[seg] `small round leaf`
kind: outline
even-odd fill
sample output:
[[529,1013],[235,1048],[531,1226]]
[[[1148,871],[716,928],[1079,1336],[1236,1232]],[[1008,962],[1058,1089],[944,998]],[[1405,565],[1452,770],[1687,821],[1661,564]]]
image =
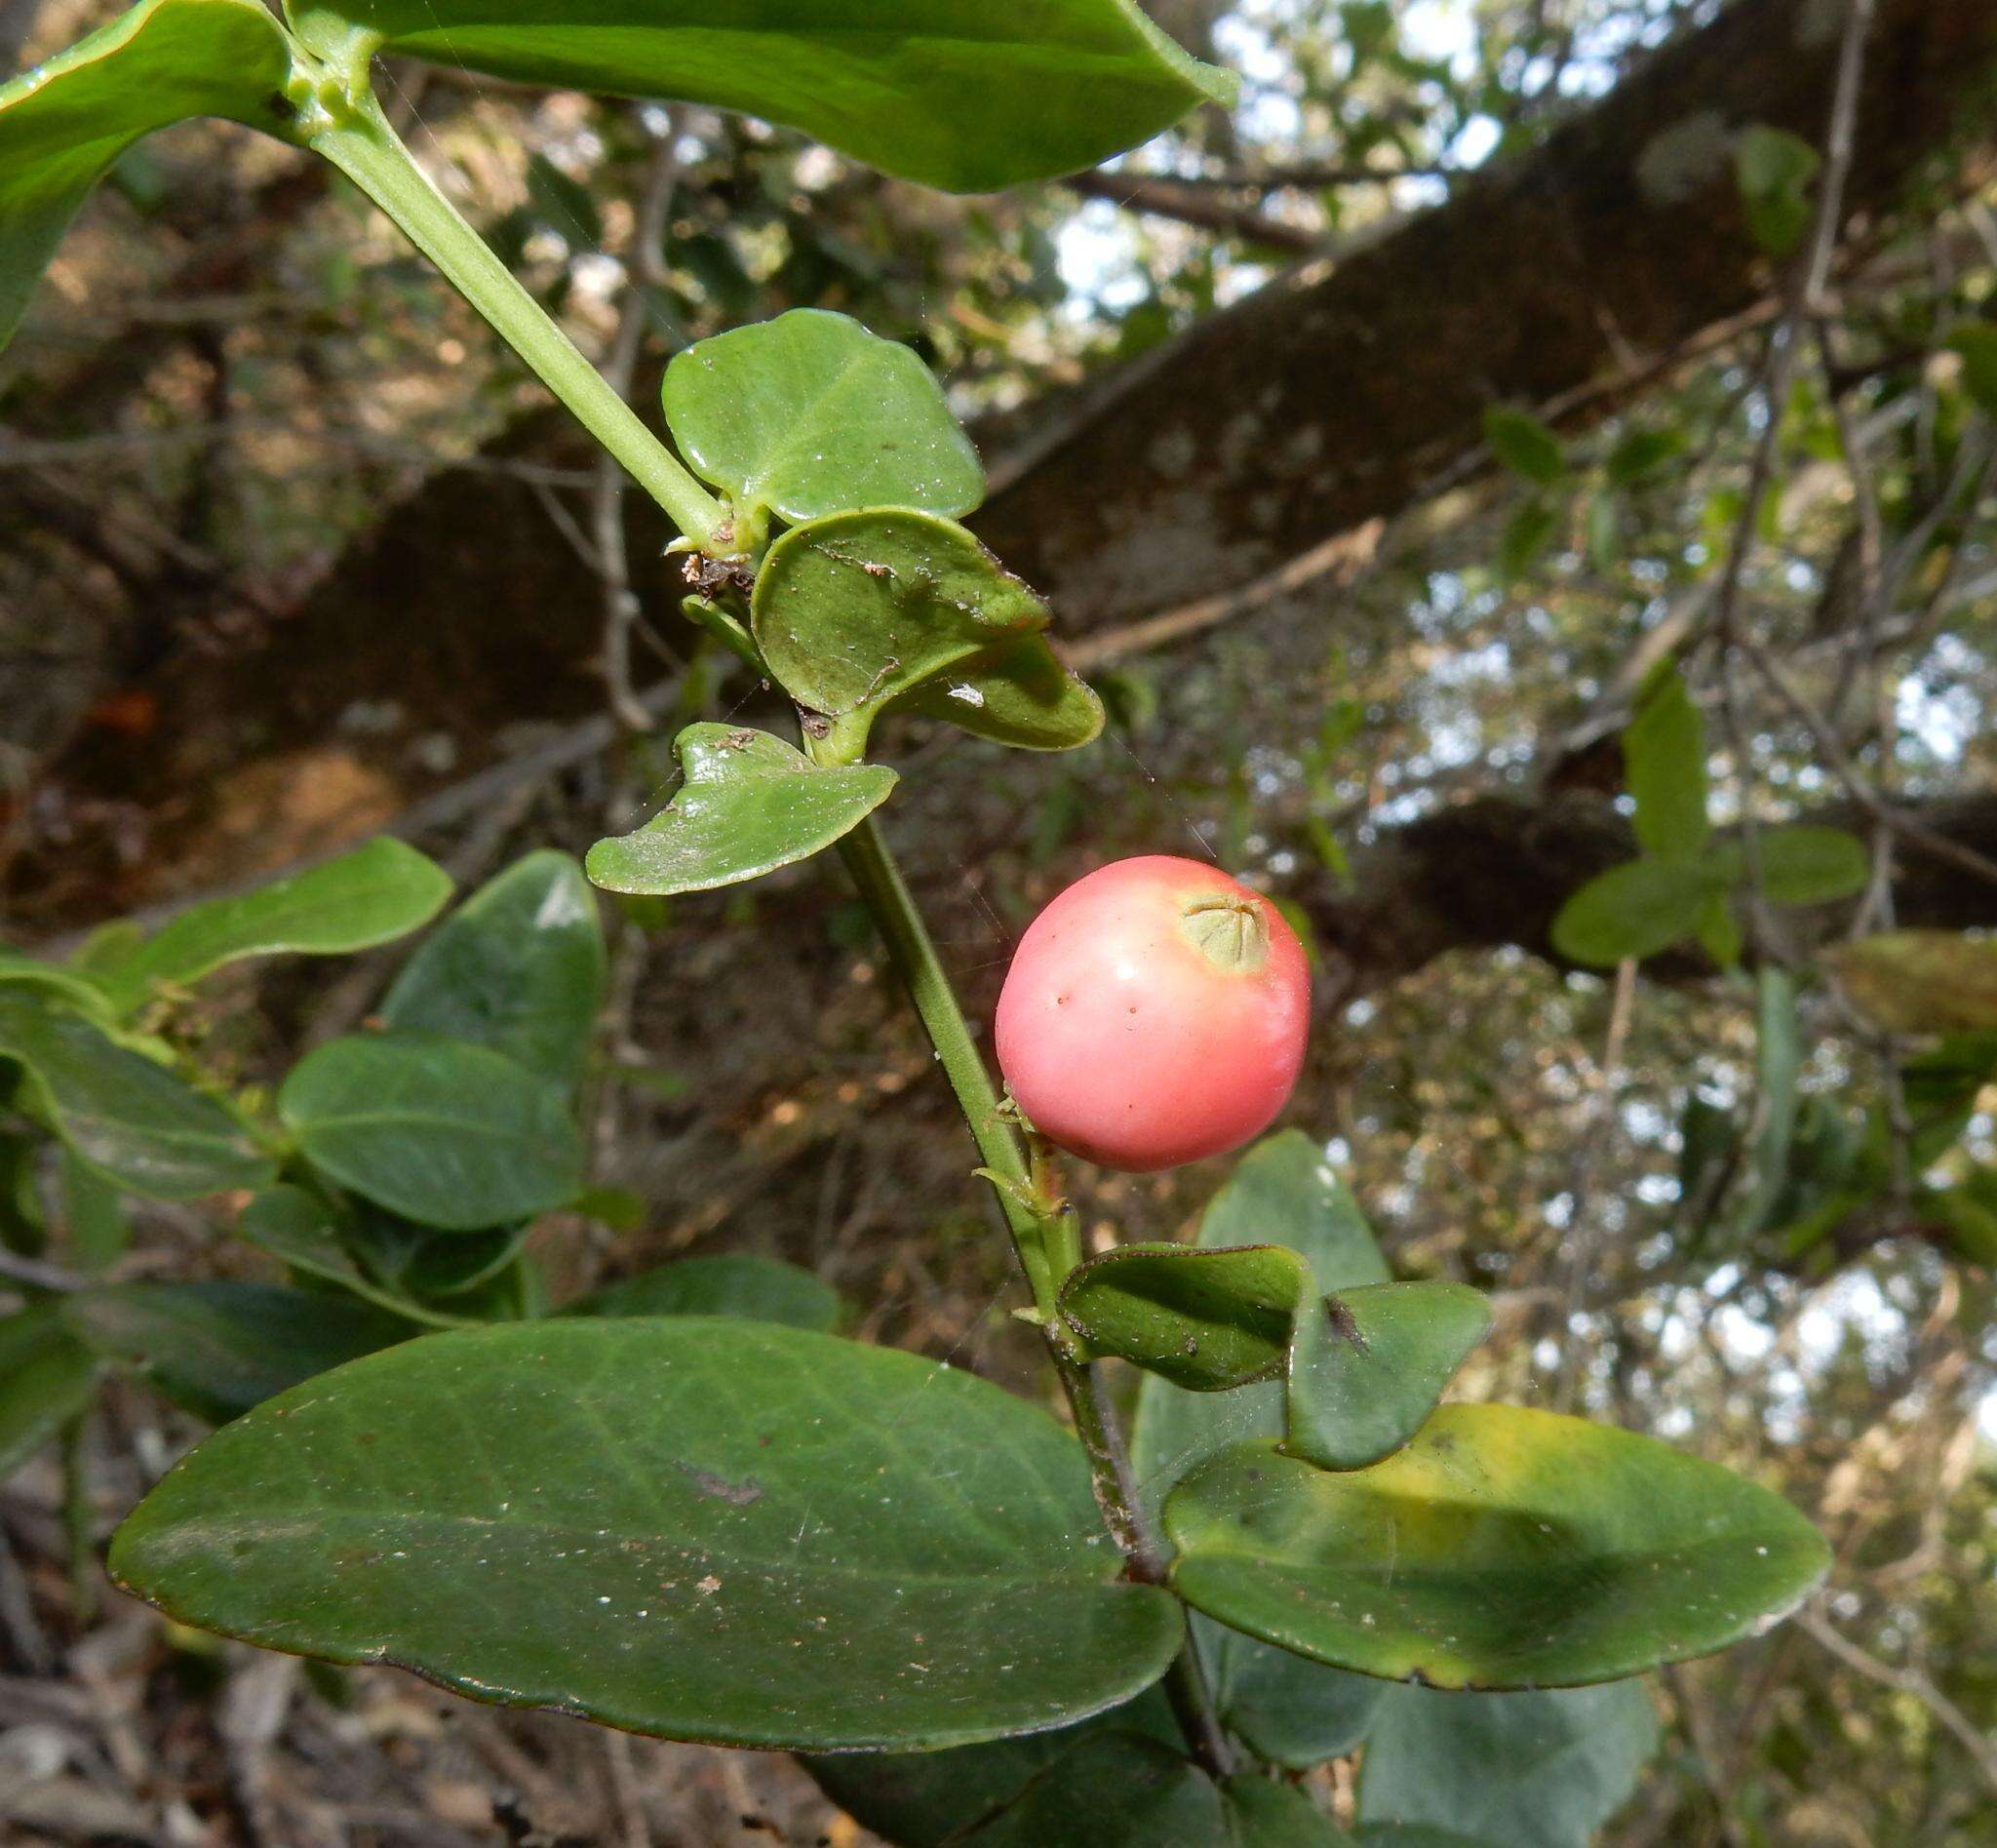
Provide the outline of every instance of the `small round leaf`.
[[849,316],[806,307],[705,339],[678,354],[667,368],[663,389],[665,416],[683,455],[705,480],[725,491],[740,510],[767,509],[792,525],[861,507],[904,506],[954,517],[969,513],[983,499],[983,470],[933,376],[912,349],[875,334]]

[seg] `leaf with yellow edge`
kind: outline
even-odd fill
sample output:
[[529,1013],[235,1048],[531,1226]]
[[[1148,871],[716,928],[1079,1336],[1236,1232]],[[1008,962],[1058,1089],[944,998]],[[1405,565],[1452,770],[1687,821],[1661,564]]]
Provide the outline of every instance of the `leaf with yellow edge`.
[[1809,1594],[1830,1563],[1825,1542],[1786,1501],[1725,1469],[1641,1436],[1556,1414],[1500,1406],[1448,1406],[1435,1413],[1410,1446],[1371,1470],[1335,1474],[1284,1456],[1269,1441],[1233,1445],[1185,1479],[1166,1502],[1165,1525],[1178,1551],[1172,1583],[1189,1603],[1223,1623],[1323,1663],[1388,1678],[1420,1678],[1439,1687],[1496,1689],[1591,1684],[1723,1648],[1765,1628]]

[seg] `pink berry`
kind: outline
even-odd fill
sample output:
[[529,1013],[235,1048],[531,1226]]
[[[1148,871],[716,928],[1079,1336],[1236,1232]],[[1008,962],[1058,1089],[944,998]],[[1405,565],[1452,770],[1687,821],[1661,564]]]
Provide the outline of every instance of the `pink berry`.
[[1271,900],[1209,866],[1175,856],[1142,856],[1105,866],[1067,888],[1045,907],[1025,933],[1007,974],[996,1012],[997,1053],[1010,1092],[1033,1125],[1057,1145],[1107,1166],[1135,1173],[1168,1168],[1239,1147],[1269,1125],[1288,1100],[1300,1071],[1310,1022],[1307,959],[1296,936]]

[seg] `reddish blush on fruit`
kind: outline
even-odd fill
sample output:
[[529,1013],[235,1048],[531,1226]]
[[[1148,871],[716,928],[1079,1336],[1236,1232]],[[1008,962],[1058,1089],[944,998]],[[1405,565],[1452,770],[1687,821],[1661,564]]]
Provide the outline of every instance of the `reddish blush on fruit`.
[[1174,856],[1140,856],[1107,865],[1066,888],[1039,913],[1019,943],[997,1007],[998,1059],[1011,1094],[1036,1128],[1064,1149],[1109,1167],[1137,1173],[1164,1169],[1237,1148],[1269,1125],[1287,1102],[1300,1072],[1309,1027],[1309,972],[1302,944],[1271,900],[1208,865]]

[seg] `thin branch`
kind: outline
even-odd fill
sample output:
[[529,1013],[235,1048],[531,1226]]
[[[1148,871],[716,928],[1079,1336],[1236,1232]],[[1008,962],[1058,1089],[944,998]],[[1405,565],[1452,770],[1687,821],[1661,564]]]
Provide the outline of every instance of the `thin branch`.
[[1112,178],[1169,178],[1175,185],[1262,195],[1284,190],[1317,191],[1375,185],[1390,185],[1402,179],[1425,178],[1450,179],[1462,177],[1465,170],[1441,163],[1412,164],[1386,168],[1357,163],[1318,163],[1299,161],[1199,175],[1180,176],[1111,174]]
[[1799,721],[1809,728],[1824,763],[1856,806],[1912,845],[1993,884],[1997,884],[1997,862],[1952,839],[1893,805],[1872,788],[1857,770],[1826,719],[1811,705],[1774,655],[1754,638],[1737,636],[1736,645]]
[[1103,200],[1119,207],[1278,249],[1304,253],[1319,251],[1325,241],[1321,234],[1216,196],[1215,192],[1175,179],[1164,179],[1097,170],[1070,177],[1060,183],[1084,198]]
[[1741,794],[1742,845],[1749,891],[1748,916],[1753,940],[1768,954],[1776,950],[1760,863],[1758,831],[1748,782],[1753,762],[1737,664],[1741,648],[1740,596],[1745,565],[1756,543],[1761,512],[1773,480],[1782,416],[1798,357],[1803,319],[1821,301],[1843,220],[1843,202],[1855,151],[1855,127],[1863,72],[1865,38],[1872,20],[1874,0],[1848,0],[1824,155],[1821,185],[1809,252],[1769,338],[1760,383],[1765,421],[1752,456],[1746,486],[1715,595],[1713,623],[1720,664],[1723,717]]
[[1997,1791],[1997,1742],[1983,1733],[1919,1670],[1897,1669],[1868,1653],[1833,1629],[1816,1609],[1804,1608],[1793,1615],[1795,1625],[1850,1669],[1871,1680],[1908,1696],[1920,1703],[1967,1750],[1993,1791]]

